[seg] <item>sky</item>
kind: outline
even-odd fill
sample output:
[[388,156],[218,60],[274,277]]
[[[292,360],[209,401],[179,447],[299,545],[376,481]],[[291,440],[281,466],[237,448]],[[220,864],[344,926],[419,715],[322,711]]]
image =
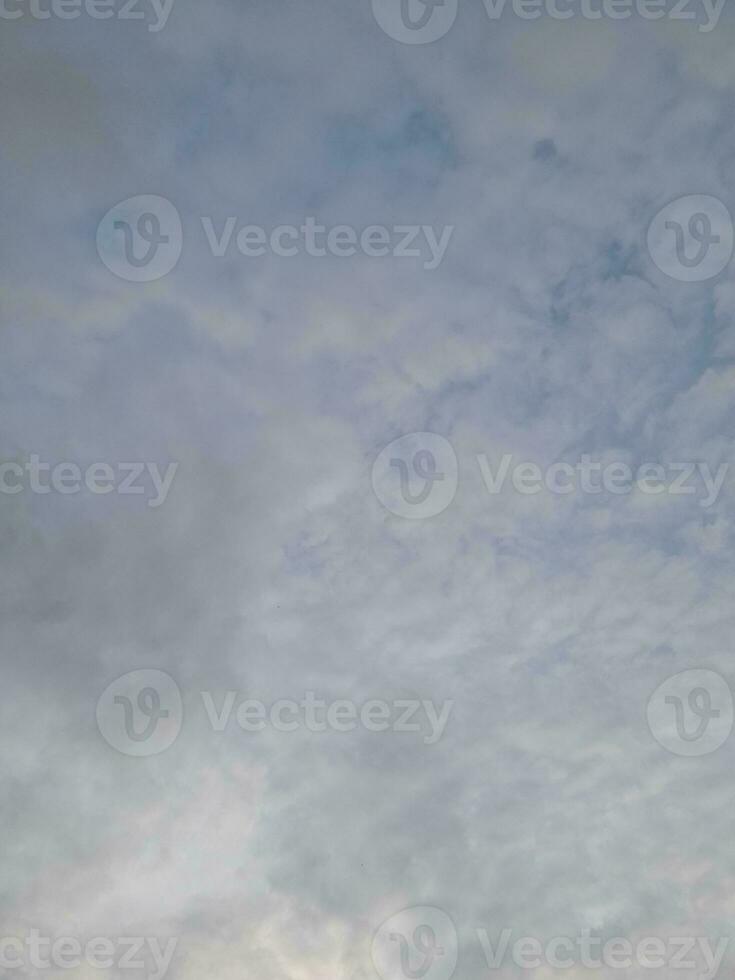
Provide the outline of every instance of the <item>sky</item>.
[[[171,5],[3,0],[1,29],[0,508],[2,637],[0,975],[161,980],[151,959],[131,968],[117,956],[125,936],[171,946],[169,980],[514,980],[532,974],[534,980],[714,980],[704,950],[724,939],[719,977],[735,965],[732,730],[735,350],[731,212],[735,214],[735,16],[710,4],[614,7],[559,0],[558,6],[406,1],[334,0],[173,0]],[[655,938],[667,949],[665,965],[566,965],[487,961],[504,928],[546,946],[554,937]],[[114,964],[34,964],[28,936],[112,943]],[[669,958],[672,936],[702,940],[685,967]]]

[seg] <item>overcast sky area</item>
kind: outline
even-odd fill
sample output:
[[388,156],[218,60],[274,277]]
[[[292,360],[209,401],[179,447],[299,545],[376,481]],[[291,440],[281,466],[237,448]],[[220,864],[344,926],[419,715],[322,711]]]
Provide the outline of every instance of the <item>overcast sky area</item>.
[[[730,213],[735,214],[735,11],[700,0],[652,3],[587,0],[499,7],[473,0],[428,7],[413,0],[192,0],[101,7],[74,0],[3,0],[0,39],[2,242],[0,249],[0,493],[2,680],[1,740],[0,976],[16,980],[161,980],[152,965],[31,963],[28,936],[98,938],[138,937],[174,944],[166,980],[715,980],[735,967],[735,848],[733,844],[735,558],[735,270]],[[553,937],[658,938],[667,963],[589,964],[518,963],[510,947],[495,967],[486,957],[504,929],[546,945]],[[701,940],[683,966],[672,961],[671,936]],[[724,940],[716,971],[703,950]]]

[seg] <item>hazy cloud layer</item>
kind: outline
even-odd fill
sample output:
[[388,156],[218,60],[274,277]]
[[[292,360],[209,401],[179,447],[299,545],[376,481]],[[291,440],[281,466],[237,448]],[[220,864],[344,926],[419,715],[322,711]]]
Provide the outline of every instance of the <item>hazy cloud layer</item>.
[[[378,28],[368,3],[175,2],[165,27],[93,18],[3,21],[0,48],[3,123],[1,457],[6,460],[179,463],[165,503],[150,509],[143,495],[0,494],[4,574],[0,599],[3,658],[1,935],[178,936],[171,978],[374,978],[369,945],[380,922],[407,906],[438,906],[460,931],[459,978],[488,976],[476,928],[549,938],[590,928],[605,936],[728,936],[733,916],[732,741],[703,757],[677,757],[656,742],[645,723],[647,698],[671,674],[701,666],[733,680],[733,481],[729,474],[713,506],[703,508],[697,495],[488,493],[476,456],[550,464],[588,454],[602,461],[735,465],[735,298],[731,268],[701,284],[668,279],[646,252],[646,228],[670,199],[711,194],[735,210],[735,24],[729,10],[709,34],[686,22],[489,19],[481,3],[464,3],[451,32],[431,45],[401,45]],[[242,730],[233,717],[220,733],[209,725],[200,691],[222,704],[228,690],[270,705],[279,699],[454,701],[445,732],[433,745],[414,732]],[[309,215],[325,226],[453,226],[452,238],[436,270],[417,258],[212,254],[202,223],[299,227]],[[95,724],[96,699],[117,676],[143,667],[167,671],[182,690],[184,726],[171,748],[148,758],[127,757],[106,743]],[[96,226],[115,203],[143,193],[165,196],[180,212],[184,245],[176,269],[150,284],[116,279],[95,251]],[[390,514],[372,492],[371,466],[383,447],[405,433],[430,431],[448,439],[458,460],[458,492],[442,514],[416,522]]]

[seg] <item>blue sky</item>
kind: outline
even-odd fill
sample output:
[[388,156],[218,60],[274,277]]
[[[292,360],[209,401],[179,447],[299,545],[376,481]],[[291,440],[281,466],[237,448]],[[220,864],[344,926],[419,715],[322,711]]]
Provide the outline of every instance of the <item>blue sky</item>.
[[[368,2],[175,2],[162,30],[140,21],[20,17],[2,22],[0,68],[3,104],[1,459],[178,465],[163,505],[149,507],[150,494],[0,494],[3,553],[3,828],[0,934],[178,936],[171,978],[374,980],[371,940],[383,920],[409,906],[440,907],[458,927],[460,980],[488,976],[475,928],[548,938],[590,928],[605,936],[727,936],[733,917],[732,742],[693,759],[665,750],[648,731],[645,706],[658,685],[685,669],[733,675],[733,488],[729,476],[710,508],[697,495],[488,493],[476,458],[575,463],[584,453],[604,462],[733,464],[735,361],[733,264],[699,283],[666,276],[646,248],[649,224],[667,203],[692,194],[714,197],[735,213],[734,22],[728,9],[708,34],[689,21],[489,18],[481,2],[461,0],[455,24],[432,44],[403,44],[382,31]],[[401,732],[211,731],[200,693],[230,691],[269,703],[315,691],[327,699],[451,699],[452,713],[438,742]],[[453,229],[436,269],[419,257],[242,255],[234,244],[215,257],[201,223],[298,227],[311,215],[324,226]],[[167,672],[180,688],[185,724],[169,749],[133,759],[106,743],[94,723],[98,697],[117,676],[146,668]],[[148,283],[119,278],[96,251],[97,228],[116,203],[142,195],[165,197],[181,216],[181,255],[170,272]],[[373,491],[372,467],[384,447],[408,433],[437,433],[457,456],[458,482],[447,508],[421,521],[393,514]]]

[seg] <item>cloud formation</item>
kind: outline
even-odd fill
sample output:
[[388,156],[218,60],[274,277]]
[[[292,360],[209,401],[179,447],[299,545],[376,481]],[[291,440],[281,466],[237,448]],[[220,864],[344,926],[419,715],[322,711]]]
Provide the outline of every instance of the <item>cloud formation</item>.
[[[712,194],[735,214],[731,11],[708,33],[685,21],[488,18],[482,3],[463,3],[450,32],[430,45],[403,45],[381,31],[368,3],[174,3],[162,30],[143,20],[7,20],[0,36],[4,126],[1,459],[126,463],[179,464],[163,505],[152,509],[135,493],[0,495],[4,582],[0,595],[4,674],[0,748],[4,773],[0,935],[178,937],[168,977],[374,980],[371,941],[382,921],[410,906],[442,908],[459,930],[458,978],[488,977],[477,929],[548,939],[589,928],[602,936],[728,936],[735,869],[729,818],[732,743],[695,759],[665,751],[646,726],[647,699],[670,674],[699,667],[732,681],[733,478],[705,511],[693,495],[487,493],[477,455],[498,464],[505,453],[545,468],[560,460],[670,464],[690,460],[735,472],[732,266],[704,283],[668,278],[646,251],[648,225],[670,200]],[[446,728],[434,743],[413,732],[211,729],[200,692],[274,702],[281,699],[453,701]],[[455,229],[435,269],[421,257],[212,253],[201,223],[299,227],[311,215],[326,227],[417,226]],[[127,757],[102,739],[94,715],[101,692],[125,672],[154,668],[169,673],[181,690],[184,724],[170,748],[147,758]],[[118,279],[96,253],[97,224],[114,205],[137,195],[165,196],[181,217],[181,255],[171,272],[149,283]],[[403,435],[439,433],[457,455],[457,490],[442,513],[417,521],[392,514],[373,493],[372,466],[385,446]]]

